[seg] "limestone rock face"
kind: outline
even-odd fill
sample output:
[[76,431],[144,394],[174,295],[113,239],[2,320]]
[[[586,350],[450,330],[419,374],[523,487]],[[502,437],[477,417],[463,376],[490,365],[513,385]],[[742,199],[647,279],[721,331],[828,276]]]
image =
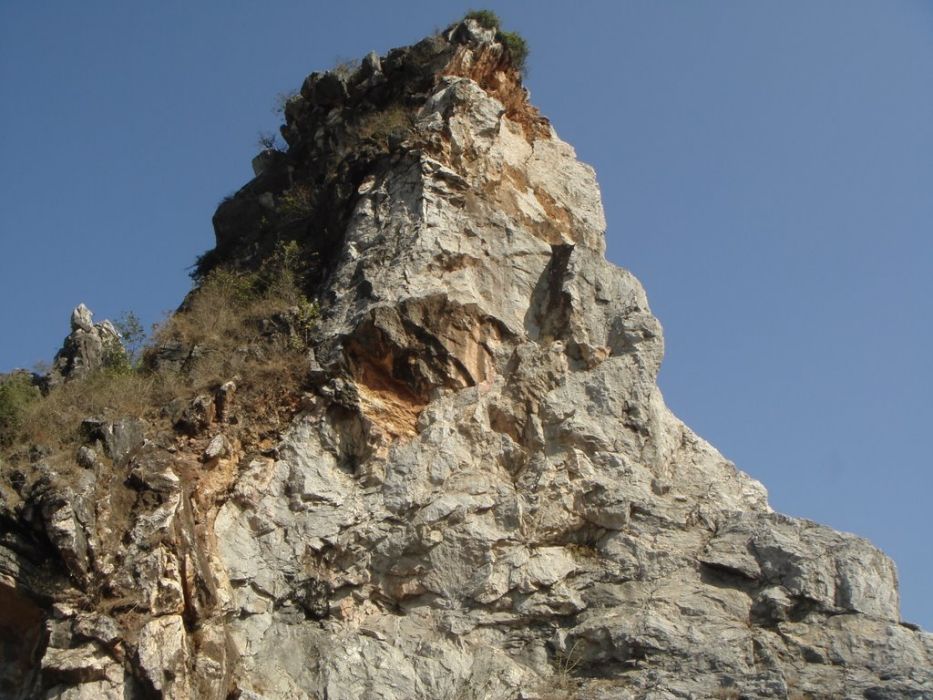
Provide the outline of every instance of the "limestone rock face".
[[55,356],[53,367],[47,378],[48,382],[53,385],[71,379],[82,378],[103,367],[114,353],[124,354],[120,334],[109,320],[94,325],[92,312],[82,303],[73,310],[71,317],[71,332],[64,341],[63,346]]
[[[296,415],[271,446],[250,450],[225,436],[224,412],[204,397],[203,419],[182,450],[144,439],[128,426],[97,426],[98,434],[112,436],[112,456],[83,455],[85,477],[66,492],[35,493],[33,514],[0,543],[0,600],[27,599],[21,618],[0,611],[0,624],[33,634],[4,656],[3,680],[14,663],[29,669],[29,687],[13,697],[434,699],[443,698],[918,698],[933,697],[933,636],[900,622],[895,565],[866,540],[771,511],[763,486],[734,466],[669,412],[655,383],[663,352],[662,331],[636,278],[603,259],[605,220],[594,173],[529,105],[505,49],[490,31],[469,20],[411,48],[367,57],[357,71],[313,75],[287,108],[289,153],[266,155],[256,179],[217,212],[218,251],[210,261],[247,261],[258,240],[244,221],[291,190],[310,159],[321,162],[353,128],[352,116],[406,96],[416,108],[403,134],[390,134],[368,162],[355,151],[329,176],[329,195],[309,202],[294,235],[312,236],[322,308],[309,363],[309,391]],[[101,484],[105,460],[119,464],[123,476]],[[41,562],[61,562],[39,585]],[[79,314],[75,334],[91,322]]]

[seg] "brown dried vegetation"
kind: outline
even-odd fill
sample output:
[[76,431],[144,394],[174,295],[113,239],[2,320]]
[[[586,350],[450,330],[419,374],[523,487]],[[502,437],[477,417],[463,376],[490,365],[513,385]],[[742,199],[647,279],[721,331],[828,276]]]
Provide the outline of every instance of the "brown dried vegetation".
[[[306,373],[305,351],[317,309],[299,290],[294,276],[286,266],[243,274],[218,267],[188,297],[182,307],[155,330],[138,369],[102,369],[83,378],[62,383],[22,406],[16,432],[4,447],[2,458],[28,477],[37,453],[64,476],[79,468],[75,463],[75,450],[86,438],[80,425],[86,418],[114,421],[130,418],[143,419],[147,425],[147,437],[171,430],[174,415],[197,395],[212,394],[224,383],[234,378],[240,402],[248,402],[254,409],[249,422],[238,423],[230,437],[246,444],[259,442],[264,434],[279,428],[296,412]],[[165,360],[167,348],[176,359],[173,363]],[[9,498],[14,493],[4,484],[4,492]]]
[[451,61],[441,73],[445,75],[465,77],[473,80],[488,93],[503,104],[507,118],[521,126],[526,139],[531,142],[537,139],[550,139],[550,122],[529,102],[528,93],[522,84],[520,71],[513,65],[505,48],[500,44],[486,44],[477,51],[466,45],[458,47]]

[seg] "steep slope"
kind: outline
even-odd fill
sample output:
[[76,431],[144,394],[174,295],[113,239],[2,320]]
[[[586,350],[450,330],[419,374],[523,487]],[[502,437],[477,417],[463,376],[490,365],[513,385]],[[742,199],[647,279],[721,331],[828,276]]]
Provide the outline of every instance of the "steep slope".
[[[921,698],[933,695],[933,636],[899,623],[896,571],[889,558],[860,538],[772,512],[763,489],[668,411],[655,383],[664,348],[661,329],[636,278],[604,260],[604,217],[595,175],[529,103],[504,35],[471,18],[408,48],[324,74],[313,74],[286,107],[288,151],[266,150],[254,163],[258,175],[214,214],[217,247],[199,261],[202,280],[222,270],[257,270],[277,251],[290,250],[301,262],[301,285],[319,301],[320,317],[307,339],[303,384],[290,386],[289,420],[260,431],[262,406],[234,397],[236,377],[179,411],[175,434],[138,419],[86,421],[76,476],[57,478],[54,464],[16,485],[21,502],[4,507],[0,551],[0,624],[4,629],[3,686],[8,697],[347,698]],[[184,373],[204,349],[179,343],[154,349],[149,366]],[[287,314],[269,319],[269,336],[295,333]]]

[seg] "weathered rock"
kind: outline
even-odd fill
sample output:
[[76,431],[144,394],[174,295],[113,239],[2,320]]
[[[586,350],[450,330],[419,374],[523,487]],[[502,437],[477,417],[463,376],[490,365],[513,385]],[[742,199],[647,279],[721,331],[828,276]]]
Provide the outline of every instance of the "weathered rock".
[[[116,463],[123,463],[137,450],[144,444],[144,423],[138,419],[125,419],[113,422],[96,419],[84,419],[81,427],[86,440],[90,443],[99,441],[105,455]],[[84,459],[91,459],[85,453]]]
[[218,434],[211,439],[202,456],[203,460],[208,462],[226,456],[230,453],[230,444],[226,437],[222,434]]
[[94,566],[93,562],[95,545],[93,539],[96,528],[94,501],[95,484],[93,475],[85,471],[78,474],[65,485],[56,473],[49,470],[46,477],[38,482],[32,493],[31,502],[36,512],[33,522],[39,525],[57,552],[68,574],[79,587],[85,588],[90,584]]
[[192,436],[207,430],[216,417],[216,402],[208,395],[198,395],[188,405],[184,407],[180,414],[174,421],[175,428]]
[[71,317],[71,331],[74,332],[80,330],[89,333],[93,330],[93,313],[81,302],[73,311]]
[[[266,408],[237,399],[236,417],[231,417],[232,384],[179,406],[174,425],[188,436],[162,444],[104,422],[91,427],[102,448],[124,470],[96,492],[104,503],[88,512],[101,464],[87,454],[71,497],[36,491],[37,521],[75,587],[96,591],[112,612],[79,610],[53,618],[43,653],[41,690],[57,697],[125,696],[279,698],[630,698],[788,697],[919,698],[931,695],[933,636],[900,623],[894,564],[865,540],[770,511],[764,490],[670,413],[655,383],[664,350],[661,329],[636,278],[603,259],[605,223],[595,176],[531,106],[497,34],[471,20],[409,48],[366,58],[360,68],[310,77],[286,107],[288,150],[217,211],[215,263],[253,265],[266,244],[256,223],[299,176],[314,193],[301,217],[277,224],[309,252],[309,282],[319,284],[321,311],[298,412],[274,439],[263,434],[250,447],[226,436]],[[31,559],[0,546],[0,582],[26,579]],[[391,139],[369,120],[403,104],[411,127]]]
[[148,367],[156,371],[167,371],[178,372],[182,371],[198,359],[201,354],[201,350],[198,346],[190,347],[173,340],[167,340],[148,350],[143,358]]
[[0,551],[0,639],[4,640],[0,654],[0,697],[17,700],[29,698],[38,683],[38,671],[36,660],[42,651],[44,639],[43,612],[32,597],[35,593],[34,589],[21,590],[25,584],[31,583],[29,573],[34,573],[27,563],[22,562],[15,552],[7,548],[11,543],[9,538],[4,538]]
[[94,469],[98,464],[98,457],[96,451],[92,448],[86,445],[82,445],[78,450],[76,454],[76,460],[78,464],[86,469]]
[[216,420],[222,423],[228,421],[231,417],[237,387],[233,380],[226,382],[219,387],[215,393]]
[[52,368],[46,380],[49,385],[55,385],[63,381],[81,378],[115,361],[117,357],[125,356],[121,336],[110,321],[104,321],[98,324],[93,323],[91,311],[82,303],[73,310],[71,317],[71,332],[54,358]]
[[182,618],[176,615],[155,618],[144,626],[139,635],[137,650],[138,662],[143,672],[143,677],[160,696],[185,700],[190,697],[191,690],[188,669],[190,658],[187,635]]
[[262,151],[253,158],[252,165],[254,175],[259,176],[264,172],[281,157],[281,153],[275,149],[267,148]]

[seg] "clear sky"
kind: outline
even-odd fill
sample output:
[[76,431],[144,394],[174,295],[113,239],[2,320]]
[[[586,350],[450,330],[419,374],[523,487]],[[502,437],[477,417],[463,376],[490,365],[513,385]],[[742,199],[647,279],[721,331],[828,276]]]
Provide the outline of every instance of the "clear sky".
[[[532,50],[528,82],[535,102],[598,175],[607,212],[609,258],[639,276],[665,329],[667,354],[660,381],[669,405],[694,429],[769,488],[774,508],[868,537],[894,558],[901,574],[903,617],[933,630],[933,467],[927,445],[933,417],[933,3],[917,0],[634,1],[488,2],[488,6],[528,39]],[[66,334],[70,309],[83,300],[103,319],[132,309],[148,324],[178,304],[188,287],[187,268],[213,241],[210,219],[217,202],[249,180],[258,132],[276,129],[275,95],[298,87],[306,74],[345,59],[413,42],[481,3],[414,1],[385,2],[121,1],[61,2],[0,2],[0,371],[50,359]]]

